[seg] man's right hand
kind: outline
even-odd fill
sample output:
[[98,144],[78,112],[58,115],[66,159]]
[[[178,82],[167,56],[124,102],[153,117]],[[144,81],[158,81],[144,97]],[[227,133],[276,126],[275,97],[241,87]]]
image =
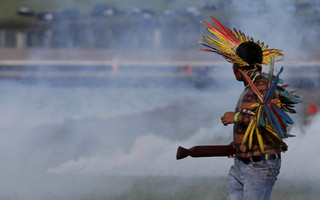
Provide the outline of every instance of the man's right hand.
[[221,118],[221,122],[226,126],[229,124],[231,124],[235,122],[234,119],[235,113],[233,112],[226,112]]

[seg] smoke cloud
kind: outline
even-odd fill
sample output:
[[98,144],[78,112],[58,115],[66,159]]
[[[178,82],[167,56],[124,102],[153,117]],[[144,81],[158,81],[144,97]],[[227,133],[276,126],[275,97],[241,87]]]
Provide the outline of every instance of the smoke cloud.
[[[233,111],[239,95],[243,89],[241,83],[217,80],[212,87],[200,89],[190,87],[189,83],[182,82],[182,88],[173,83],[171,87],[115,87],[84,87],[70,86],[66,87],[52,86],[46,82],[30,85],[25,85],[18,82],[4,81],[0,83],[0,142],[0,157],[3,162],[0,173],[3,180],[0,184],[0,199],[30,199],[34,200],[55,199],[83,199],[91,194],[118,194],[129,188],[132,182],[130,178],[138,176],[225,177],[234,160],[226,158],[187,158],[177,161],[175,155],[178,146],[191,147],[196,145],[227,144],[232,141],[232,126],[224,127],[219,120],[225,111]],[[320,27],[310,27],[297,19],[294,4],[290,1],[273,1],[232,1],[231,25],[256,39],[263,41],[272,48],[283,49],[288,61],[307,60],[311,55],[299,51],[319,42],[313,40]],[[280,178],[292,178],[307,179],[317,182],[320,178],[317,172],[320,161],[316,155],[320,114],[314,116],[307,125],[303,125],[303,119],[296,117],[296,123],[289,132],[298,136],[285,141],[289,144],[289,151],[284,154]],[[128,47],[126,41],[135,40],[130,31],[121,35],[127,37],[115,42],[120,49]],[[200,39],[201,30],[194,30],[196,38],[189,38],[191,47]],[[176,57],[166,52],[156,59],[169,61]],[[179,30],[171,29],[161,36],[165,39],[175,35]],[[212,72],[232,73],[231,66],[226,62],[226,68]],[[36,50],[29,59],[43,59]],[[144,38],[150,37],[149,31],[141,31],[139,37]],[[205,62],[216,58],[206,53]],[[161,44],[162,47],[179,48],[171,44]],[[121,187],[117,185],[119,177],[129,181],[121,181]],[[222,21],[223,17],[212,13],[213,16]],[[172,2],[173,7],[179,7],[179,3]],[[189,30],[192,24],[183,30]],[[187,60],[193,58],[181,56]],[[137,85],[145,85],[144,81]],[[76,55],[73,59],[81,57]],[[306,32],[301,30],[311,30]],[[297,111],[302,111],[302,107]]]

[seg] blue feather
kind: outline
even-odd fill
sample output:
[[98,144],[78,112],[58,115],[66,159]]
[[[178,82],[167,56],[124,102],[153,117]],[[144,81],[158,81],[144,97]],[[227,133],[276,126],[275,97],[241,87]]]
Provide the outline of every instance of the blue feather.
[[277,133],[278,131],[282,137],[283,137],[285,133],[285,129],[284,131],[279,121],[279,120],[283,120],[282,119],[278,119],[274,113],[272,109],[270,112],[270,114],[272,119],[275,125]]
[[279,86],[276,87],[276,88],[280,95],[284,96],[285,97],[289,100],[291,101],[295,101],[295,103],[299,103],[302,101],[298,99],[299,97],[299,96],[294,94],[283,88]]
[[294,124],[293,120],[283,111],[279,108],[273,104],[271,104],[273,109],[275,109],[278,114],[285,119],[285,121],[289,123],[290,124]]
[[262,109],[261,112],[260,119],[258,119],[259,121],[258,126],[260,126],[260,125],[264,127],[265,127],[264,113],[264,112]]
[[283,71],[283,67],[281,67],[281,68],[277,75],[273,81],[271,85],[267,91],[264,97],[264,100],[268,100],[266,101],[270,100],[271,97],[274,92],[275,89],[278,84],[279,78],[280,73]]
[[276,123],[275,125],[274,122],[271,116],[271,115],[270,111],[269,106],[268,104],[264,104],[264,109],[270,124],[273,129],[274,129],[276,133],[279,137],[279,138],[283,138],[283,137],[279,132],[277,129]]
[[285,133],[285,136],[288,137],[296,137],[296,135],[292,135],[292,134]]
[[[262,75],[266,78],[270,77],[269,76],[269,73],[263,72],[262,71]],[[282,84],[284,83],[283,79],[280,79],[279,77],[279,83]],[[276,77],[273,75],[272,78],[273,79]]]
[[282,121],[286,128],[287,126],[288,128],[288,124],[286,120],[282,117]]

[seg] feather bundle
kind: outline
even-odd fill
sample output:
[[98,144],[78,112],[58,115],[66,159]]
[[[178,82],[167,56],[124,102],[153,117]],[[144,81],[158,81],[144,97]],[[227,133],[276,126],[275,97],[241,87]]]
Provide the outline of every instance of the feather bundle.
[[[287,133],[287,128],[288,124],[293,124],[294,122],[286,112],[295,113],[294,106],[293,104],[300,103],[301,101],[297,95],[294,95],[292,91],[286,91],[287,85],[282,86],[278,86],[280,78],[279,77],[283,70],[283,66],[275,77],[273,74],[274,66],[273,58],[272,56],[270,63],[271,63],[268,79],[268,88],[265,95],[262,96],[261,94],[249,77],[245,73],[240,70],[246,80],[253,91],[257,95],[259,102],[252,105],[252,107],[256,107],[255,115],[249,124],[246,131],[242,141],[242,145],[248,144],[247,145],[251,150],[252,146],[252,139],[254,134],[256,135],[258,142],[259,147],[261,152],[265,154],[264,147],[264,143],[262,139],[262,134],[272,142],[282,147],[283,152],[287,150],[287,146],[282,140],[287,137],[291,137],[295,136]],[[276,94],[278,94],[279,98],[275,98]]]

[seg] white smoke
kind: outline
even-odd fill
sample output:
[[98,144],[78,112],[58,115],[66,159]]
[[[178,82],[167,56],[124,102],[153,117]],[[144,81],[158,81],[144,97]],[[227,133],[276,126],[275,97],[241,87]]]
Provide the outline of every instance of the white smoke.
[[[177,161],[175,158],[177,147],[181,145],[187,148],[197,145],[220,144],[228,144],[232,139],[232,126],[225,127],[218,121],[223,112],[233,110],[240,90],[229,90],[231,86],[237,82],[225,84],[220,91],[215,90],[201,92],[187,89],[162,91],[156,89],[122,88],[67,88],[0,84],[0,138],[2,142],[0,146],[0,157],[3,162],[0,174],[3,180],[0,191],[0,199],[84,199],[83,193],[90,194],[92,188],[104,186],[105,182],[97,177],[116,176],[146,176],[150,175],[167,176],[226,176],[233,160],[226,158],[187,158]],[[273,48],[283,49],[287,57],[296,57],[302,60],[303,54],[289,54],[300,48],[305,33],[292,27],[296,26],[291,1],[273,1],[263,1],[262,7],[252,5],[253,1],[233,1],[236,16],[233,18],[234,26],[247,34],[268,44]],[[317,133],[320,118],[318,114],[306,127],[294,126],[291,131],[298,137],[288,139],[289,151],[283,154],[283,165],[280,176],[285,178],[296,177],[319,181],[318,168],[320,163],[316,148],[319,137]],[[192,130],[182,138],[167,135],[161,131],[174,132],[174,128],[181,130],[183,126],[195,126]],[[190,125],[191,121],[200,121],[192,117],[198,116],[199,109],[211,124]],[[190,116],[189,121],[178,123],[169,119],[177,113],[175,111],[180,111],[179,117]],[[163,110],[167,107],[173,111],[164,113],[157,118],[150,118]],[[116,191],[119,186],[108,188],[110,193]],[[150,111],[154,112],[143,117],[139,116]],[[318,32],[313,29],[308,29],[314,35]],[[38,58],[38,55],[29,55],[33,58]],[[194,43],[201,38],[193,38]],[[167,127],[160,129],[159,124]],[[98,194],[106,189],[102,187]],[[208,61],[213,58],[208,54]],[[213,16],[220,20],[221,16]],[[230,65],[228,73],[232,73]],[[150,132],[150,128],[156,127]],[[75,181],[76,177],[82,177]]]
[[[165,102],[172,101],[171,98],[180,99],[178,102],[168,106],[170,110],[176,111],[178,117],[182,117],[187,114],[191,119],[195,118],[194,120],[182,122],[176,121],[169,122],[170,124],[174,123],[173,128],[176,126],[190,126],[186,123],[193,123],[195,127],[199,123],[196,118],[198,111],[200,115],[208,115],[213,118],[208,120],[211,125],[206,126],[204,121],[200,123],[200,127],[196,127],[197,132],[185,135],[185,139],[174,140],[170,139],[172,136],[167,137],[162,133],[158,134],[150,132],[144,133],[139,133],[134,139],[130,149],[124,144],[128,144],[123,141],[116,146],[116,148],[103,154],[88,156],[82,156],[68,161],[57,166],[53,166],[46,171],[50,174],[70,174],[113,175],[129,175],[133,176],[140,175],[161,175],[165,176],[176,175],[186,176],[199,175],[218,175],[227,170],[225,163],[231,163],[230,159],[215,158],[205,159],[204,158],[194,159],[189,158],[177,161],[175,158],[177,147],[181,145],[187,148],[197,145],[224,144],[229,144],[232,140],[232,126],[224,127],[220,121],[220,116],[226,111],[232,111],[236,100],[235,96],[238,94],[233,91],[225,92],[216,91],[198,92],[194,90],[182,91],[176,90],[173,95],[167,92],[168,97],[160,96],[166,99]],[[151,123],[157,123],[165,127],[167,123],[158,118],[158,121],[144,121],[146,128]],[[156,108],[155,116],[161,113],[168,107]],[[220,99],[222,94],[228,95],[229,98],[223,101]],[[105,135],[102,140],[110,140],[111,135]],[[179,128],[173,134],[180,135]],[[228,101],[230,106],[222,106]],[[185,102],[185,99],[193,99],[195,100]],[[204,166],[209,166],[203,170],[199,170]],[[142,118],[138,113],[135,118]],[[164,128],[163,131],[172,131]],[[118,138],[124,138],[120,135],[117,135]],[[129,126],[126,131],[131,131]],[[153,102],[157,98],[153,96]],[[146,102],[141,99],[141,103]],[[162,116],[167,118],[172,116]],[[134,94],[132,97],[137,98]],[[157,129],[153,131],[159,132]],[[206,114],[205,111],[210,112]]]
[[[311,27],[304,23],[302,18],[297,17],[298,13],[295,2],[289,0],[281,1],[272,0],[268,1],[252,1],[248,0],[240,1],[236,0],[232,1],[235,8],[233,15],[234,15],[233,21],[235,24],[236,29],[239,29],[247,35],[254,38],[255,41],[259,40],[269,46],[269,48],[282,49],[285,55],[285,60],[290,62],[297,61],[306,60],[308,56],[300,51],[304,48],[304,52],[308,53],[309,45],[317,43],[314,31],[317,30],[317,27]],[[309,30],[307,31],[301,31],[303,30]]]
[[295,138],[288,139],[289,148],[287,153],[283,154],[283,166],[281,172],[281,176],[289,178],[304,179],[320,181],[320,176],[318,172],[320,164],[320,159],[317,155],[318,149],[319,131],[319,127],[320,113],[312,117],[310,124],[306,126],[302,127],[296,127],[292,128],[291,134],[298,136]]
[[[225,132],[222,127],[217,125],[215,128],[209,130],[205,129],[202,130],[187,141],[173,142],[167,139],[153,135],[147,135],[138,137],[134,143],[133,147],[127,152],[119,150],[111,155],[105,155],[86,158],[81,158],[69,161],[57,167],[46,170],[49,173],[65,173],[110,175],[147,176],[153,175],[162,176],[221,176],[221,174],[226,174],[228,170],[228,166],[232,163],[231,159],[225,158],[187,158],[177,161],[175,158],[176,150],[179,145],[183,145],[188,148],[193,146],[196,144],[211,144],[204,142],[219,137],[209,134]],[[221,134],[219,134],[223,138],[222,143],[227,145],[228,137]],[[229,132],[229,143],[231,140],[231,132]]]
[[[153,135],[147,135],[138,137],[130,151],[126,152],[120,150],[111,155],[94,156],[86,158],[84,157],[69,161],[59,166],[47,170],[48,173],[61,174],[88,174],[111,175],[142,175],[146,176],[150,175],[169,176],[222,176],[226,175],[233,161],[225,157],[221,158],[186,158],[182,160],[175,160],[176,149],[180,145],[187,147],[191,147],[197,144],[209,144],[204,142],[212,140],[210,133],[219,133],[226,128],[215,124],[215,127],[208,130],[203,129],[186,141],[173,142],[167,139]],[[291,133],[297,136],[294,138],[290,138],[286,140],[289,146],[289,151],[283,154],[283,160],[281,172],[281,177],[289,179],[293,177],[297,179],[319,181],[320,177],[317,172],[320,165],[320,159],[316,156],[317,148],[317,143],[319,136],[318,130],[319,126],[320,114],[315,116],[307,127],[293,127]],[[219,143],[226,143],[230,137],[219,134],[223,139]],[[219,136],[212,136],[219,139]]]

